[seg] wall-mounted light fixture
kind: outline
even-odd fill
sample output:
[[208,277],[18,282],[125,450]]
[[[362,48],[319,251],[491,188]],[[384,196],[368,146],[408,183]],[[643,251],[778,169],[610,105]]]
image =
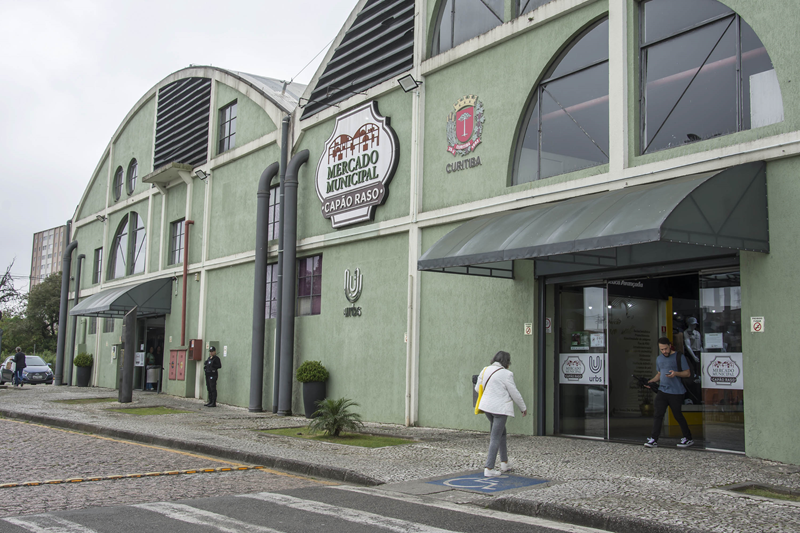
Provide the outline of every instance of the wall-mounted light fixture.
[[414,90],[424,82],[415,80],[411,74],[408,74],[396,80],[404,91],[407,93]]
[[194,172],[197,178],[198,178],[203,181],[204,181],[212,174],[206,172],[201,169],[197,168]]
[[107,217],[103,215],[96,215],[96,219],[101,222],[105,222],[107,219]]

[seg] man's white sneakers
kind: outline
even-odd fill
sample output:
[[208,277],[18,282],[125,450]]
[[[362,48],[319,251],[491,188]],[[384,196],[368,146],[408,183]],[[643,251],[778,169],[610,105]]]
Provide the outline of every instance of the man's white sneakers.
[[501,462],[500,465],[500,472],[505,473],[513,471],[513,467],[512,467],[506,462]]
[[499,470],[495,469],[484,468],[484,477],[500,477],[502,474]]

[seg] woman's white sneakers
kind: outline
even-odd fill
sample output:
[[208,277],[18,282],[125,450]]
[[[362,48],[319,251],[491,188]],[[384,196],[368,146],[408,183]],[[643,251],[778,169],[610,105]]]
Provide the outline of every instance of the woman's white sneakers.
[[484,468],[484,477],[500,477],[502,474],[499,470],[495,469]]
[[501,462],[500,465],[500,469],[501,473],[505,473],[513,471],[513,468],[506,462]]

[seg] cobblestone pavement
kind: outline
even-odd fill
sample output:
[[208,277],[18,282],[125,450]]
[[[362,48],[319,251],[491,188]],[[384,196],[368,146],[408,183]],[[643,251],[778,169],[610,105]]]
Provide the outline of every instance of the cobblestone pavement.
[[[800,467],[737,455],[670,448],[647,449],[641,446],[578,439],[510,435],[509,452],[518,475],[547,479],[549,483],[507,494],[483,498],[484,506],[619,531],[666,532],[706,531],[723,533],[800,532],[800,504],[738,495],[724,489],[737,482],[770,485],[800,491]],[[414,438],[416,444],[375,449],[344,446],[266,435],[256,430],[306,425],[306,419],[298,417],[278,417],[269,413],[249,413],[246,409],[227,406],[204,410],[202,401],[134,391],[134,403],[125,405],[93,403],[75,406],[56,401],[71,398],[116,397],[117,392],[111,389],[63,387],[0,390],[0,416],[43,421],[62,427],[84,429],[145,442],[169,441],[171,446],[187,450],[204,450],[207,454],[346,481],[351,480],[392,489],[392,484],[407,483],[482,468],[488,441],[487,433],[369,423],[368,431]],[[185,410],[189,413],[154,416],[136,416],[107,410],[111,407],[133,407],[166,406]],[[459,501],[458,491],[434,496]]]
[[[182,470],[197,470],[236,466],[242,463],[110,438],[96,436],[19,421],[0,419],[0,449],[8,467],[0,470],[0,484],[44,481]],[[127,505],[147,502],[221,496],[263,491],[285,490],[320,485],[319,481],[299,476],[264,470],[167,475],[127,479],[76,482],[7,488],[0,488],[0,517],[75,509],[93,506]]]

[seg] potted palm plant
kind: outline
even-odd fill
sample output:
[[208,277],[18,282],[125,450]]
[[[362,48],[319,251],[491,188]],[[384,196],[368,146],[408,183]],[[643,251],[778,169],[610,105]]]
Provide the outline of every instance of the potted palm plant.
[[304,409],[306,418],[312,418],[317,408],[317,403],[325,399],[327,395],[326,388],[326,383],[329,377],[329,373],[320,361],[306,361],[298,367],[296,374],[296,378],[298,382],[303,383],[303,391]]
[[91,376],[91,368],[93,364],[93,355],[81,352],[74,359],[73,363],[77,370],[76,373],[76,385],[79,387],[88,387]]

